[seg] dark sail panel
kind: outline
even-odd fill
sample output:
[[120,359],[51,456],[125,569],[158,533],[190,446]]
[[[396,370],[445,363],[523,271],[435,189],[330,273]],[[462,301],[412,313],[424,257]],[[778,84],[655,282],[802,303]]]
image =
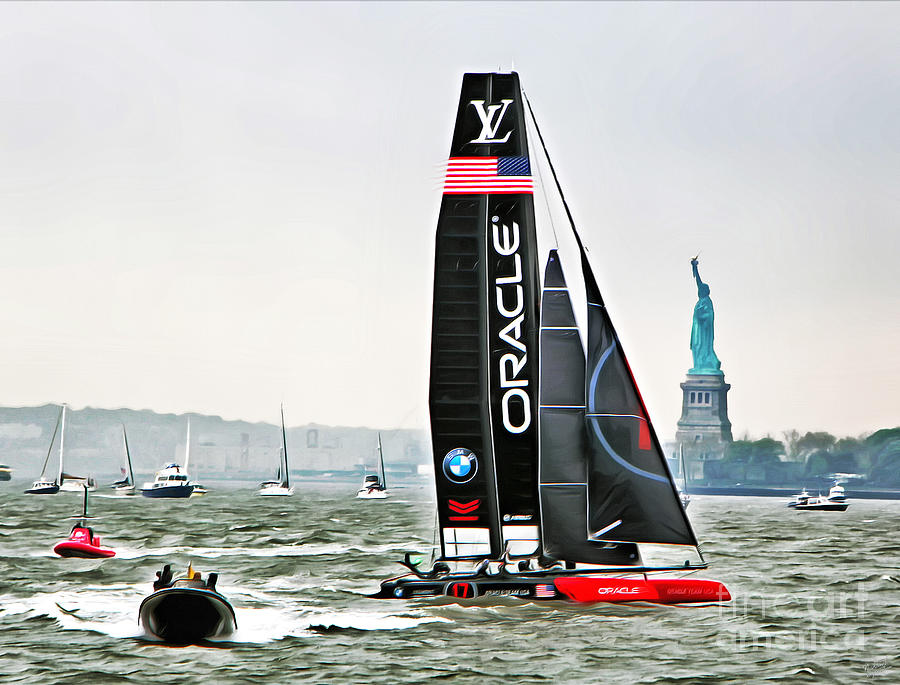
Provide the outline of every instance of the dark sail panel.
[[659,444],[618,338],[610,320],[582,246],[582,262],[588,297],[587,430],[590,448],[589,485],[589,532],[591,539],[646,543],[698,545],[684,512]]
[[588,537],[588,477],[587,440],[585,430],[585,357],[558,253],[552,250],[546,267],[541,307],[541,400],[540,415],[541,437],[540,487],[543,555],[563,561],[599,564],[632,565],[640,562],[635,545],[591,542]]
[[532,185],[519,83],[516,74],[466,74],[463,83],[438,224],[436,248],[430,403],[439,522],[445,558],[500,556],[511,539],[516,553],[537,545],[537,412],[536,389],[537,335],[537,276]]

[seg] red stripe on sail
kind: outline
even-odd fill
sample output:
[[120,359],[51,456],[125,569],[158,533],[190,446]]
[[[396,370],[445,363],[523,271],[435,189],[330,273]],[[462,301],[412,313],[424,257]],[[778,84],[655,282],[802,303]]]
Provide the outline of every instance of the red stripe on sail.
[[652,443],[649,426],[646,420],[641,419],[639,425],[639,436],[638,447],[642,450],[648,450],[652,449]]

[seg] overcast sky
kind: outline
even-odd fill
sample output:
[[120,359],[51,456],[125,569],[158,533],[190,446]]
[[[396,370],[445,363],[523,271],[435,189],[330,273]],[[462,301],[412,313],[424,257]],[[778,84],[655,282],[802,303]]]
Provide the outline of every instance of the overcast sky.
[[304,3],[0,4],[0,404],[14,406],[67,401],[73,405],[199,412],[275,422],[283,400],[288,422],[426,428],[433,244],[441,181],[463,72],[516,68],[532,101],[575,217],[589,245],[603,292],[661,438],[673,437],[682,402],[679,385],[691,363],[689,335],[696,294],[688,259],[698,251],[716,310],[716,350],[731,388],[729,400],[735,435],[776,435],[786,428],[854,434],[900,424],[900,8],[899,4],[624,4]]

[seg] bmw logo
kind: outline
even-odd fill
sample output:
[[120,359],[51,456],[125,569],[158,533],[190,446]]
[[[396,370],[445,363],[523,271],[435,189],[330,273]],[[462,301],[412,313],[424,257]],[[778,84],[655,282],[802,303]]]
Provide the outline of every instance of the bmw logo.
[[443,471],[448,480],[457,484],[463,484],[470,481],[475,475],[477,471],[478,463],[477,458],[473,452],[465,448],[458,448],[451,451],[444,457],[443,464]]

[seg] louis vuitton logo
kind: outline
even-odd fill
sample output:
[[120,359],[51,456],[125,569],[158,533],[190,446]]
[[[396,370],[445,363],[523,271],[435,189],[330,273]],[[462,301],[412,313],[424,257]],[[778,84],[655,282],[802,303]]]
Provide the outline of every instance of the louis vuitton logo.
[[500,104],[493,104],[485,108],[485,100],[472,100],[470,102],[475,108],[482,125],[482,129],[479,136],[475,139],[471,140],[470,143],[503,143],[507,142],[511,134],[511,130],[502,138],[497,138],[497,132],[501,122],[509,106],[514,101],[511,99],[502,99]]

